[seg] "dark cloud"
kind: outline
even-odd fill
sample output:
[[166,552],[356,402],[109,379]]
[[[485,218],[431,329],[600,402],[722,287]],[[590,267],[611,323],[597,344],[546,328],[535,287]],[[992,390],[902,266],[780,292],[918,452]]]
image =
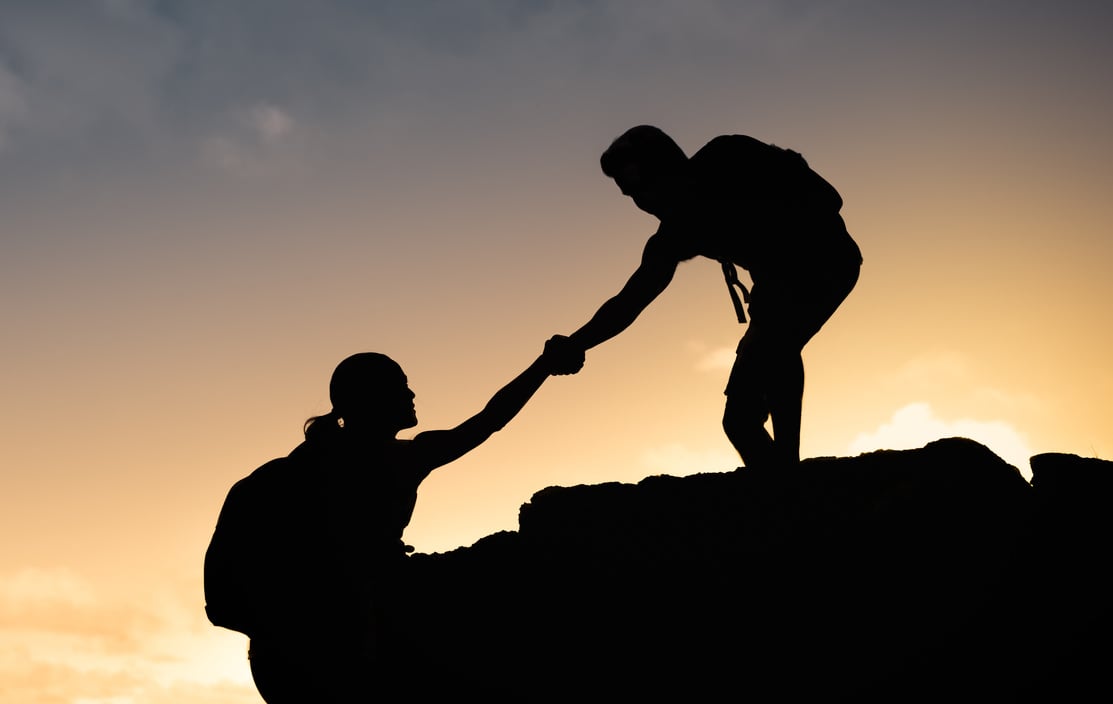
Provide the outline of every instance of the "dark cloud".
[[[1024,110],[1025,79],[1058,96],[1057,105],[1079,104],[1069,96],[1083,72],[1054,67],[1065,37],[1078,29],[1082,47],[1098,46],[1095,27],[1108,26],[1108,13],[1087,4],[1081,18],[1028,4],[984,3],[976,7],[892,4],[857,0],[776,2],[715,0],[623,2],[487,0],[473,2],[369,3],[350,0],[263,0],[170,2],[165,0],[75,0],[46,3],[12,0],[0,8],[0,198],[106,189],[116,182],[164,192],[213,182],[214,177],[255,180],[277,174],[296,185],[346,173],[352,183],[415,171],[414,181],[446,164],[482,164],[490,173],[519,166],[491,154],[521,154],[540,142],[582,145],[583,150],[551,155],[585,165],[607,140],[634,122],[686,125],[677,138],[690,149],[735,124],[777,141],[838,125],[848,141],[878,138],[880,129],[903,139],[929,120],[971,121],[955,102],[997,90],[1003,110]],[[1073,46],[1067,54],[1096,72],[1100,57]],[[546,172],[559,173],[561,164],[546,163]]]
[[808,22],[782,16],[773,3],[596,3],[498,2],[455,3],[257,2],[104,0],[100,2],[6,3],[0,15],[0,134],[9,146],[7,158],[74,165],[92,159],[123,161],[176,153],[175,144],[189,151],[214,136],[233,140],[237,116],[260,105],[273,106],[326,136],[355,130],[366,139],[417,121],[444,125],[457,120],[474,129],[505,116],[584,99],[603,101],[650,90],[661,77],[700,64],[702,77],[713,81],[717,60],[724,74],[738,59],[784,45],[783,23],[805,28]]

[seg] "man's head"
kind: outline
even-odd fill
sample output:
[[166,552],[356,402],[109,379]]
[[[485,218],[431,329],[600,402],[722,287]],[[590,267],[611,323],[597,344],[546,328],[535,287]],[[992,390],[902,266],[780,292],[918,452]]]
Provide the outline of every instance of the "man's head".
[[629,129],[615,140],[601,156],[600,163],[604,174],[614,179],[624,194],[632,198],[639,208],[658,217],[664,217],[675,200],[677,183],[687,162],[687,156],[674,140],[657,127],[642,125]]

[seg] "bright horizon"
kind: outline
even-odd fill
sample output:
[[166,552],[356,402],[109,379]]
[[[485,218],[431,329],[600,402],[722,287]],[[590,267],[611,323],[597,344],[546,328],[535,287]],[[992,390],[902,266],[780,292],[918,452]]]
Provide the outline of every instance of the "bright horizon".
[[[1101,3],[722,2],[409,4],[388,10],[344,4],[100,1],[45,4],[15,0],[0,5],[0,202],[4,248],[0,285],[4,309],[1,526],[6,537],[0,567],[0,704],[257,704],[240,636],[210,627],[202,610],[200,563],[225,492],[234,481],[298,444],[304,419],[327,411],[327,380],[336,362],[356,350],[384,351],[402,364],[417,394],[418,432],[463,421],[536,356],[550,334],[572,332],[626,281],[655,225],[598,172],[598,154],[634,123],[657,124],[691,153],[717,134],[742,133],[800,151],[844,195],[844,216],[866,259],[858,288],[808,347],[802,451],[805,457],[911,447],[954,434],[978,439],[1027,474],[1027,457],[1047,451],[1113,459],[1113,375],[1109,369],[1113,186],[1113,9]],[[582,374],[551,379],[516,420],[476,451],[426,480],[406,540],[422,552],[446,551],[516,525],[518,507],[541,488],[733,469],[739,462],[719,426],[727,371],[740,333],[715,262],[684,263],[669,290],[623,335],[590,352]]]

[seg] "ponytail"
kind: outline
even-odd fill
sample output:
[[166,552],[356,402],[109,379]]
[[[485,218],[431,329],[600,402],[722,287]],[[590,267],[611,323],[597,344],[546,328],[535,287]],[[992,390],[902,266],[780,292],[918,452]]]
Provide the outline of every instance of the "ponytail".
[[311,417],[304,422],[303,432],[307,441],[314,442],[327,441],[338,436],[342,428],[340,415],[333,409],[324,415]]

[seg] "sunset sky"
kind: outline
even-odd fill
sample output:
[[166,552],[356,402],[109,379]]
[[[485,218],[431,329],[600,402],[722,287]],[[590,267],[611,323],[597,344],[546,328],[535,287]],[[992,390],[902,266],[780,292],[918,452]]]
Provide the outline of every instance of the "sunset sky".
[[[1029,455],[1053,451],[1113,459],[1111,302],[1113,298],[1113,4],[1102,1],[581,1],[359,2],[339,0],[0,0],[0,300],[3,328],[0,422],[0,704],[244,704],[261,702],[249,680],[244,637],[209,626],[202,611],[201,560],[225,492],[235,480],[298,444],[304,419],[328,410],[327,383],[334,364],[355,351],[384,351],[402,364],[417,395],[418,430],[449,427],[469,416],[539,353],[546,337],[578,328],[629,276],[657,221],[636,209],[598,169],[598,155],[617,134],[637,123],[657,124],[691,154],[716,134],[743,133],[800,151],[844,195],[844,217],[866,257],[858,288],[807,350],[803,456],[847,455],[961,435],[978,439],[1026,473]],[[726,375],[741,332],[715,262],[684,263],[669,290],[623,335],[591,352],[581,375],[551,379],[512,425],[424,483],[406,540],[423,552],[445,551],[516,526],[518,507],[544,486],[638,480],[650,474],[730,470],[740,464],[719,426]]]

